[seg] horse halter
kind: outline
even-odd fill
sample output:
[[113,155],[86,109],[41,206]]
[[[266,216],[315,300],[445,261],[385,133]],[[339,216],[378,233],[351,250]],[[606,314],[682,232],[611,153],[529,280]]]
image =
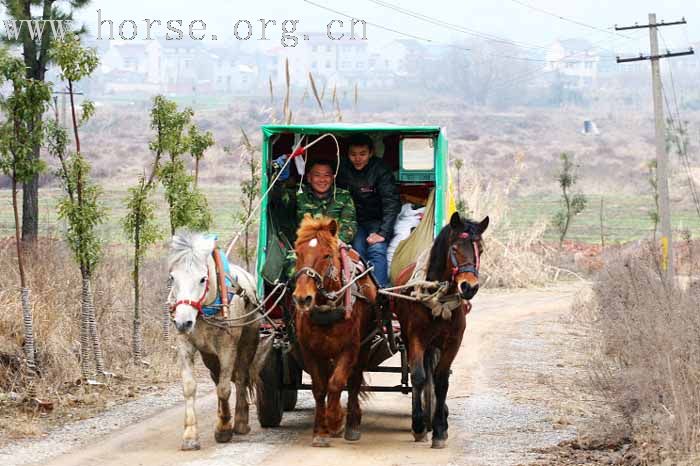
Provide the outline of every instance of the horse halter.
[[175,314],[176,308],[180,305],[188,305],[198,310],[198,315],[203,315],[202,308],[207,295],[209,291],[209,279],[208,274],[205,280],[205,288],[203,293],[198,300],[194,301],[189,299],[177,300],[174,304],[170,306],[170,310],[171,316]]
[[475,264],[465,262],[460,264],[456,255],[456,245],[454,244],[450,246],[450,251],[449,255],[452,268],[451,280],[454,282],[457,275],[463,273],[473,273],[478,279],[480,264],[480,256],[478,248],[478,236],[472,238],[469,232],[462,232],[457,236],[461,239],[466,239],[470,240],[474,251]]

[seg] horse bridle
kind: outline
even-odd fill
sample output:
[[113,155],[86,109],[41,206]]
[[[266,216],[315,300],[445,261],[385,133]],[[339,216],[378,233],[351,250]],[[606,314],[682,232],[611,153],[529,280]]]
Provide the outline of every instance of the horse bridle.
[[453,283],[457,275],[463,273],[473,273],[478,279],[480,264],[480,256],[478,248],[478,243],[479,239],[478,235],[472,238],[469,232],[462,232],[457,236],[461,239],[467,239],[471,241],[474,250],[475,264],[465,262],[460,264],[458,261],[456,254],[456,244],[452,244],[450,247],[450,252],[449,256],[452,267],[452,274],[451,278]]
[[294,283],[303,275],[310,277],[315,283],[319,292],[327,299],[331,299],[335,298],[332,291],[328,292],[323,285],[324,278],[328,278],[333,279],[333,271],[334,267],[333,264],[330,263],[323,276],[312,267],[307,266],[303,267],[297,271],[294,277]]
[[194,300],[186,299],[176,301],[173,305],[170,306],[170,310],[171,316],[175,314],[176,308],[180,305],[188,305],[198,310],[198,315],[203,315],[202,308],[207,295],[209,291],[209,279],[208,274],[205,280],[205,288],[203,293],[199,299],[195,301]]

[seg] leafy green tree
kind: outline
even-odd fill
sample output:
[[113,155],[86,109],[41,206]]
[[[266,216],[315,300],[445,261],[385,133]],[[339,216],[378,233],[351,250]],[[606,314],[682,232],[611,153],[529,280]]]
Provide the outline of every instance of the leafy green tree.
[[[86,100],[82,103],[81,116],[78,118],[75,100],[75,83],[92,74],[99,64],[95,50],[82,47],[77,36],[69,33],[64,40],[55,44],[52,51],[52,58],[58,66],[62,77],[68,84],[72,126],[76,152],[67,155],[65,147],[56,149],[54,153],[61,162],[59,173],[66,194],[58,203],[58,217],[67,222],[66,239],[79,266],[82,279],[81,345],[81,369],[84,377],[89,378],[88,352],[91,341],[98,374],[106,374],[96,321],[91,279],[102,252],[102,242],[97,233],[97,227],[105,221],[106,211],[100,199],[102,190],[90,180],[90,165],[82,154],[79,129],[94,113],[94,104]],[[50,138],[54,147],[67,140],[65,136],[59,136],[54,124],[54,133]]]
[[32,380],[36,374],[35,346],[29,284],[26,276],[22,241],[20,239],[20,227],[18,197],[18,184],[26,182],[39,174],[46,167],[39,159],[33,156],[33,147],[42,145],[43,136],[40,117],[47,108],[51,97],[50,86],[40,81],[26,78],[23,61],[10,57],[4,51],[0,51],[0,86],[8,82],[12,88],[10,96],[0,101],[0,107],[5,115],[5,120],[0,126],[0,170],[11,178],[12,188],[12,201],[15,229],[15,235],[20,281],[25,343],[24,347],[29,380],[29,398],[34,398],[34,387]]
[[157,154],[148,177],[141,176],[137,185],[129,189],[129,196],[127,200],[127,214],[122,222],[123,228],[128,238],[134,245],[134,262],[132,275],[134,294],[134,310],[132,344],[133,359],[137,362],[141,360],[143,349],[143,339],[141,325],[140,298],[140,268],[147,248],[159,240],[162,236],[155,219],[155,213],[156,205],[150,196],[154,189],[157,170],[161,155]]
[[[181,156],[189,149],[193,154],[200,152],[199,145],[193,152],[190,140],[185,134],[185,129],[190,123],[194,112],[188,108],[180,112],[177,108],[177,104],[160,95],[155,97],[151,113],[151,126],[155,133],[155,137],[149,144],[151,151],[155,153],[158,160],[162,157],[167,157],[166,161],[157,168],[156,175],[163,185],[165,192],[165,197],[169,207],[170,232],[172,236],[178,227],[188,227],[192,229],[203,231],[209,228],[212,220],[207,201],[203,194],[198,190],[194,183],[194,178],[188,174]],[[168,342],[170,338],[170,320],[168,303],[164,302],[162,314],[163,339]],[[169,296],[171,283],[166,289]],[[206,148],[200,151],[202,156]]]
[[207,149],[214,145],[215,141],[211,132],[201,132],[194,123],[189,129],[188,138],[189,148],[190,154],[195,161],[194,185],[196,188],[198,184],[199,168],[200,163]]
[[169,207],[169,215],[171,231],[171,236],[178,227],[186,227],[203,232],[211,226],[212,218],[206,198],[197,188],[194,184],[194,177],[188,174],[182,156],[190,148],[188,139],[185,133],[185,129],[190,123],[194,112],[188,108],[180,112],[175,103],[160,96],[155,98],[152,114],[153,125],[157,132],[155,141],[151,145],[155,152],[168,153],[168,159],[159,169],[158,175],[165,189],[165,197]]
[[[155,138],[150,142],[149,147],[154,154],[154,159],[149,175],[140,177],[137,185],[129,189],[129,196],[127,200],[127,214],[123,220],[122,225],[125,233],[134,246],[134,266],[132,274],[134,291],[134,311],[132,349],[134,360],[137,362],[141,360],[143,348],[143,342],[141,326],[140,297],[140,269],[146,250],[163,236],[155,220],[156,205],[150,196],[155,189],[162,156],[168,150],[169,134],[166,129],[170,127],[168,118],[176,109],[174,103],[167,101],[161,96],[157,96],[154,101],[154,105],[151,112],[151,126],[156,132]],[[164,337],[169,340],[169,310],[166,304],[163,315]]]
[[560,157],[562,163],[561,170],[558,177],[559,184],[562,191],[562,204],[561,208],[556,214],[553,220],[554,225],[557,227],[559,233],[560,247],[562,245],[574,216],[578,215],[586,208],[587,200],[583,194],[572,194],[571,192],[577,180],[577,178],[574,172],[575,166],[570,156],[566,153],[562,153]]
[[[52,24],[47,21],[72,21],[74,11],[83,8],[89,4],[90,0],[0,0],[0,4],[5,7],[5,13],[10,20],[18,21],[27,20],[40,20],[35,25],[34,33],[40,27],[41,31],[32,36],[28,23],[4,23],[14,24],[17,32],[16,37],[7,26],[4,33],[0,38],[5,44],[21,46],[23,55],[25,77],[40,82],[44,82],[47,67],[51,60],[51,52],[56,42],[56,36],[60,37],[62,30],[57,22]],[[38,233],[38,173],[23,181],[22,240],[32,242],[36,240]],[[37,142],[32,148],[32,157],[39,161],[41,144]],[[39,130],[41,126],[42,113],[37,113],[31,125]],[[80,33],[85,32],[83,27],[73,32]]]
[[[253,215],[257,206],[255,202],[260,191],[261,176],[260,172],[261,166],[258,157],[255,156],[259,148],[252,144],[245,131],[241,127],[241,141],[243,148],[241,155],[241,161],[248,171],[248,178],[241,182],[241,189],[243,196],[243,209],[235,214],[236,221],[242,225],[243,244],[238,249],[238,251],[245,261],[247,270],[251,270],[251,263],[254,257],[254,249],[251,244],[251,230],[254,226]],[[237,241],[241,233],[236,238]]]

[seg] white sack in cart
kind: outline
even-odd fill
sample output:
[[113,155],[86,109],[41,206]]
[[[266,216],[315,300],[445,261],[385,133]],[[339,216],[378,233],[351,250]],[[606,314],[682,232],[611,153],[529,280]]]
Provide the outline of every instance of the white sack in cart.
[[400,242],[407,238],[415,227],[419,224],[426,207],[422,207],[414,210],[410,203],[405,203],[402,207],[395,224],[394,229],[394,235],[387,249],[387,260],[390,265],[394,254],[394,253]]

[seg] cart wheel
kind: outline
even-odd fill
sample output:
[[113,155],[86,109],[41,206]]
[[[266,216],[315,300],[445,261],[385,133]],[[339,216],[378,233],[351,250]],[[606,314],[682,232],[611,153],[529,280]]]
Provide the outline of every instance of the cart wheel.
[[[301,382],[302,375],[302,371],[298,364],[292,355],[288,353],[287,356],[287,362],[289,374],[289,378],[292,383],[298,386]],[[298,389],[284,389],[282,393],[283,407],[285,411],[293,411],[296,405],[298,397]]]
[[293,411],[296,405],[298,397],[298,391],[295,389],[285,389],[282,394],[283,402],[283,407],[284,411]]
[[268,356],[267,360],[260,373],[260,382],[256,387],[256,402],[259,424],[263,427],[275,427],[279,426],[282,418],[284,405],[283,401],[281,351],[277,349],[273,349]]

